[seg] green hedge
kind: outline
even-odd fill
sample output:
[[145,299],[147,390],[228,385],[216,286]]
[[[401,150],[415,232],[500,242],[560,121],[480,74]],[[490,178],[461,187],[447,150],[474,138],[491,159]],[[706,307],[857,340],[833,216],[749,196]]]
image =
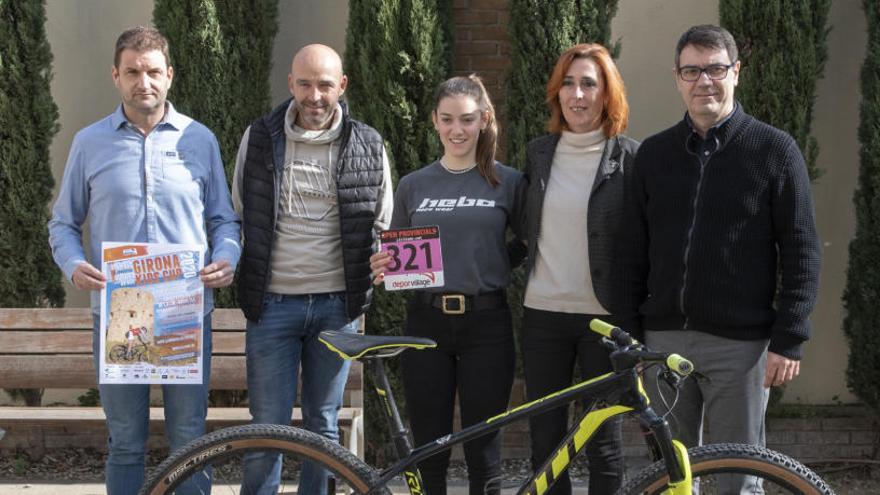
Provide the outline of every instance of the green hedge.
[[785,2],[761,0],[721,0],[719,5],[720,23],[733,34],[740,52],[742,70],[736,94],[746,112],[761,120],[786,131],[796,140],[806,160],[810,177],[814,181],[822,173],[816,163],[818,148],[816,140],[810,133],[817,81],[822,75],[827,55],[827,20],[831,0],[794,0]]
[[[58,129],[58,110],[51,96],[52,56],[45,32],[45,2],[30,0],[1,0],[0,5],[0,307],[28,307],[63,306],[65,296],[61,281],[61,273],[53,261],[48,242],[47,223],[50,217],[48,206],[54,185],[49,150],[51,142]],[[27,405],[39,406],[42,395],[42,389],[8,389],[11,396],[24,399]]]
[[595,42],[607,46],[615,58],[619,54],[620,46],[619,42],[611,44],[611,21],[617,10],[618,0],[560,0],[556,1],[534,0],[511,0],[509,34],[511,46],[511,70],[507,77],[506,98],[508,164],[522,170],[525,165],[525,146],[531,140],[545,133],[545,127],[549,112],[544,102],[547,82],[557,59],[564,50],[577,43]]
[[64,296],[60,271],[53,261],[48,242],[49,203],[54,185],[49,150],[51,142],[58,129],[58,110],[51,96],[52,56],[45,32],[45,8],[43,2],[30,0],[0,0],[0,307],[28,307],[63,306]]
[[844,331],[849,347],[849,357],[846,375],[849,389],[872,409],[875,415],[880,416],[880,330],[880,306],[877,302],[880,297],[880,0],[864,0],[863,5],[867,19],[868,42],[866,55],[861,73],[861,85],[862,101],[858,134],[861,145],[858,184],[854,197],[856,220],[856,234],[849,247],[849,263],[847,271],[847,284],[843,298],[847,314],[844,321]]

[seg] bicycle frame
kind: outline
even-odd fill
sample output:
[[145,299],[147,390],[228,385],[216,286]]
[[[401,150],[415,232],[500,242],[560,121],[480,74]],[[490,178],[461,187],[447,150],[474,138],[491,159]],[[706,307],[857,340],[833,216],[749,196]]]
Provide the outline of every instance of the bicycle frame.
[[[579,453],[602,424],[614,417],[624,414],[635,414],[643,425],[649,428],[656,438],[670,478],[666,495],[692,495],[690,467],[686,449],[680,442],[673,440],[668,423],[651,409],[639,374],[632,368],[595,377],[512,409],[455,433],[442,437],[424,445],[412,448],[407,431],[402,422],[380,358],[365,358],[364,360],[373,376],[377,392],[383,401],[399,459],[396,463],[381,472],[378,487],[389,483],[396,475],[404,474],[411,495],[422,495],[424,492],[416,464],[433,455],[451,448],[456,445],[495,431],[509,424],[564,405],[579,399],[587,401],[591,406],[572,426],[553,454],[518,491],[518,495],[543,495],[557,478],[566,471],[571,461]],[[610,405],[593,410],[599,402]]]

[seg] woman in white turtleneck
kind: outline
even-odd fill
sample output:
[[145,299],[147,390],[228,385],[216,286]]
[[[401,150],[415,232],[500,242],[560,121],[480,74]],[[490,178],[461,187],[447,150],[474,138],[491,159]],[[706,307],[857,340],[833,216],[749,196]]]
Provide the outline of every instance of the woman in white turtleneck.
[[[628,122],[628,109],[623,81],[607,50],[598,44],[579,44],[565,51],[558,60],[548,83],[546,102],[552,112],[547,127],[550,134],[528,143],[526,175],[529,183],[526,205],[526,230],[528,241],[527,282],[525,295],[521,347],[528,400],[533,400],[571,385],[575,363],[579,365],[583,378],[590,378],[612,370],[607,351],[599,342],[599,336],[588,330],[589,321],[596,317],[615,322],[612,310],[616,305],[612,271],[622,214],[624,179],[639,144],[621,134]],[[612,421],[604,425],[586,446],[590,469],[589,493],[615,493],[621,484],[624,470],[620,421]],[[531,418],[530,427],[533,464],[548,458],[567,431],[568,410],[564,407]],[[549,494],[571,494],[570,482],[566,473],[558,479]]]

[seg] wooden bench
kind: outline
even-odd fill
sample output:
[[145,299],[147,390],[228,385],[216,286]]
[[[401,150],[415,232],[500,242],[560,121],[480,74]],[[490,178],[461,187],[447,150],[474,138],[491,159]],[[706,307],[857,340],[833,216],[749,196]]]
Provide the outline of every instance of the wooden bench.
[[[43,309],[0,309],[0,388],[83,389],[96,388],[96,381],[92,353],[92,316],[89,308]],[[106,450],[105,416],[101,407],[20,407],[0,406],[0,430],[5,430],[5,438],[0,439],[0,452],[23,450],[39,458],[46,449],[61,447],[94,447],[100,450]],[[247,388],[244,350],[245,320],[239,309],[218,309],[213,312],[213,345],[210,390],[243,390]],[[343,445],[363,458],[363,395],[362,364],[354,361],[345,390],[343,406],[339,413],[340,436]],[[209,430],[249,422],[251,418],[247,407],[209,407],[207,419]],[[160,407],[150,407],[151,439],[147,447],[154,448],[164,445],[163,432],[164,410]],[[301,409],[295,408],[291,423],[302,425]]]

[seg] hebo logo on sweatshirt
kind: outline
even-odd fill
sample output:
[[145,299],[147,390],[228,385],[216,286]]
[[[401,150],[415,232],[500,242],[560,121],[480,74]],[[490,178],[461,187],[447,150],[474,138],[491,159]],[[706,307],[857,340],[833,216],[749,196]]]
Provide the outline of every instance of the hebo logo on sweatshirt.
[[496,201],[492,200],[469,198],[465,196],[461,196],[457,199],[453,198],[436,199],[424,198],[416,211],[419,212],[442,211],[451,211],[456,208],[473,207],[494,207]]

